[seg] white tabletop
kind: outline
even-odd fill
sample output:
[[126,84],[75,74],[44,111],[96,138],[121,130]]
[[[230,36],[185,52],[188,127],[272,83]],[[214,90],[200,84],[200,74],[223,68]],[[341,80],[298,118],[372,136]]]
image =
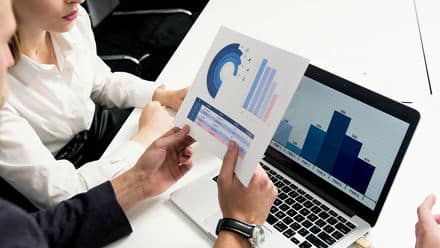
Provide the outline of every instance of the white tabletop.
[[440,13],[440,2],[436,0],[415,0],[419,20],[421,36],[423,42],[426,59],[427,66],[431,83],[433,94],[438,97],[440,94]]
[[[376,247],[411,247],[414,243],[414,226],[416,219],[416,207],[429,192],[436,192],[440,197],[440,184],[436,179],[436,172],[440,172],[435,163],[435,149],[432,142],[440,139],[437,130],[439,122],[435,114],[440,107],[439,100],[430,97],[413,4],[412,0],[364,1],[337,0],[333,1],[319,0],[304,1],[294,0],[277,0],[269,2],[261,0],[211,0],[206,7],[159,77],[158,81],[166,84],[168,88],[178,88],[191,84],[220,25],[223,25],[261,40],[311,59],[311,63],[398,100],[415,102],[413,106],[421,111],[422,119],[389,195],[377,224],[370,232],[369,238]],[[220,166],[220,160],[204,150],[197,143],[194,148],[194,167],[192,171],[169,190],[160,196],[141,203],[127,214],[135,232],[128,237],[114,243],[110,247],[212,247],[212,242],[204,233],[173,205],[169,199],[169,193]],[[115,149],[122,141],[131,137],[136,130],[139,111],[136,111],[124,125],[110,146],[108,150]]]

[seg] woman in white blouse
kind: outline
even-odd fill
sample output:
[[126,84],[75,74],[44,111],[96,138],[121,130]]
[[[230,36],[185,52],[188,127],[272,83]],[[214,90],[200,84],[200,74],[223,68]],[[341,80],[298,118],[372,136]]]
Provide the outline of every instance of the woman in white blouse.
[[146,81],[127,73],[112,73],[106,65],[96,54],[96,47],[88,15],[80,5],[85,0],[13,0],[13,6],[17,21],[17,35],[10,45],[17,60],[16,65],[9,70],[8,75],[10,93],[6,106],[0,112],[0,135],[3,139],[0,143],[0,176],[37,205],[43,207],[50,206],[113,178],[130,167],[139,157],[147,145],[171,125],[171,119],[158,103],[149,104],[144,110],[140,122],[140,129],[137,135],[114,154],[100,160],[87,163],[77,170],[71,162],[64,160],[55,160],[54,155],[78,133],[89,129],[92,123],[96,103],[109,107],[125,108],[130,107],[141,107],[154,100],[177,110],[187,90],[168,91],[154,83]]

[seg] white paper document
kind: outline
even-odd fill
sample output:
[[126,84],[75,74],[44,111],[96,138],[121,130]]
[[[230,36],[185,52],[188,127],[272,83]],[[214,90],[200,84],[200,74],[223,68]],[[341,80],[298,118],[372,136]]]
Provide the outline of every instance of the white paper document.
[[247,186],[259,161],[262,159],[276,129],[308,65],[308,60],[302,57],[274,47],[223,27],[219,31],[190,89],[175,118],[175,124],[181,127],[187,123],[191,129],[191,136],[203,145],[206,149],[223,158],[230,140],[234,140],[239,145],[239,157],[235,172],[243,184]]

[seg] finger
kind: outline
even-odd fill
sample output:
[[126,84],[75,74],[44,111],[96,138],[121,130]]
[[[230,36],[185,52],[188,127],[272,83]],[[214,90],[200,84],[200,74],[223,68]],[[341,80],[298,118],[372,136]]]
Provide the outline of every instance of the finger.
[[432,208],[434,205],[436,200],[434,195],[432,194],[425,198],[425,199],[421,205],[417,208],[417,212],[419,220],[419,224],[424,226],[428,228],[432,228],[432,226],[436,225],[436,223],[431,213]]
[[182,153],[183,156],[191,157],[193,153],[192,147],[186,147]]
[[188,125],[185,125],[182,129],[178,129],[174,128],[170,130],[164,135],[161,138],[157,139],[155,143],[159,146],[169,148],[169,147],[178,146],[184,145],[190,141],[190,139],[187,139],[190,130]]
[[232,180],[238,156],[238,147],[235,141],[230,141],[228,145],[228,148],[226,154],[224,155],[222,167],[221,168],[219,177],[228,180]]
[[189,171],[190,171],[192,167],[192,163],[188,164],[183,164],[180,166],[179,167],[180,170],[182,175],[184,175]]
[[178,159],[179,163],[183,164],[192,159],[191,157],[183,156],[179,156]]
[[440,214],[436,214],[433,216],[435,221],[436,221],[437,224],[440,224]]

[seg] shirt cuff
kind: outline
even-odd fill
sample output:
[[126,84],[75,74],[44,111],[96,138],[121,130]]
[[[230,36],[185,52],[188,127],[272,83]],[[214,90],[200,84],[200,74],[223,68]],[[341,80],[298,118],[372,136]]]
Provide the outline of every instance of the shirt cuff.
[[120,147],[117,151],[99,160],[88,163],[79,168],[79,172],[84,179],[89,189],[106,181],[111,180],[123,173],[135,165],[137,161],[142,154],[146,150],[147,146],[133,141],[129,141],[120,146]]
[[133,99],[132,106],[139,108],[144,108],[145,105],[153,100],[153,96],[156,89],[162,85],[160,83],[144,80],[142,80],[138,78],[135,79],[137,80],[133,80],[132,85],[131,91],[129,95]]

